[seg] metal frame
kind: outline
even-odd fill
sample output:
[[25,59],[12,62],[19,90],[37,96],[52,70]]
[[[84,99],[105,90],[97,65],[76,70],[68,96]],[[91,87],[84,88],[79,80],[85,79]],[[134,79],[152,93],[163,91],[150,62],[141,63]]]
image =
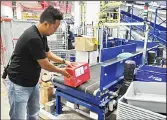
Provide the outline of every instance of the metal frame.
[[[155,41],[156,38],[160,43],[165,45],[166,43],[166,28],[162,26],[161,25],[161,24],[166,22],[166,20],[162,20],[162,18],[158,15],[160,14],[164,14],[166,13],[162,11],[162,10],[166,10],[167,9],[163,9],[155,8],[157,9],[152,10],[154,9],[147,9],[150,11],[155,15],[154,19],[154,23],[150,21],[146,21],[149,22],[150,22],[150,26],[151,28],[149,34],[149,36],[147,36],[153,40],[151,41]],[[128,23],[133,21],[138,22],[142,22],[144,21],[143,18],[139,17],[141,15],[134,15],[133,11],[134,11],[135,8],[138,8],[142,10],[144,8],[134,5],[129,5],[129,4],[127,5],[131,7],[131,13],[126,12],[122,10],[121,13],[121,14],[125,16],[121,18],[121,21],[128,22]],[[132,30],[132,28],[130,25],[130,39],[132,36],[132,31],[136,31],[137,30],[138,33],[142,32],[140,31],[145,32],[144,30],[146,29],[146,26],[139,27],[135,26],[134,27],[136,30]],[[162,22],[158,24],[157,25],[157,20],[159,18]],[[141,38],[144,39],[142,36],[141,34]],[[158,11],[160,11],[161,9],[161,12]]]
[[5,68],[6,66],[7,65],[10,58],[14,49],[14,44],[12,38],[13,38],[12,29],[11,30],[12,26],[12,19],[6,18],[1,18],[1,34],[0,36],[1,40],[0,38],[1,42],[0,40],[1,44],[1,60],[3,61],[1,61],[4,66]]
[[119,55],[121,53],[126,52],[130,52],[131,53],[136,52],[136,44],[135,43],[131,43],[133,44],[122,45],[110,48],[104,48],[101,52],[101,62],[105,62],[107,60],[112,59],[117,57],[117,55]]
[[[102,36],[100,40],[99,39],[100,47],[100,60],[102,60],[100,64],[101,64],[100,84],[100,88],[96,95],[96,96],[91,95],[77,90],[73,88],[63,85],[64,84],[55,83],[53,84],[57,87],[56,98],[56,115],[61,114],[62,110],[61,99],[59,98],[63,97],[69,101],[83,106],[98,114],[98,120],[104,120],[105,118],[105,114],[106,108],[109,103],[113,98],[114,97],[112,93],[110,92],[114,92],[118,90],[118,85],[122,83],[124,68],[124,64],[126,60],[132,60],[136,61],[136,64],[138,67],[146,63],[142,61],[144,55],[145,59],[147,56],[147,52],[151,50],[155,50],[158,46],[157,44],[153,43],[147,43],[147,40],[139,42],[134,43],[131,41],[127,41],[129,42],[125,45],[118,46],[116,47],[103,49],[102,45],[103,45],[103,31],[105,26],[113,27],[114,26],[110,24],[104,24],[101,28],[102,34],[99,34]],[[127,52],[136,52],[136,47],[145,48],[145,53],[143,53],[143,51],[133,54],[133,56],[124,59],[120,59],[113,62],[113,56],[112,56],[114,53],[114,57],[115,57],[127,48]],[[132,26],[132,24],[130,23],[119,23],[118,25],[128,25]],[[142,23],[135,23],[133,24],[134,26],[138,24],[139,25],[143,26],[143,21],[139,21]],[[105,53],[110,54],[112,54],[111,56],[106,56]],[[144,38],[147,39],[147,36]],[[115,53],[112,52],[115,50]],[[148,32],[145,33],[148,34]],[[132,18],[131,21],[132,23]]]
[[[108,103],[111,101],[112,95],[109,94],[109,92],[105,92],[110,89],[112,89],[113,91],[114,85],[118,84],[118,82],[121,82],[121,77],[117,79],[112,79],[111,77],[111,84],[108,84],[107,88],[106,85],[106,84],[103,86],[102,82],[103,83],[107,83],[106,82],[105,80],[100,81],[101,83],[102,91],[100,92],[95,96],[87,94],[84,93],[72,88],[58,83],[54,83],[54,86],[55,84],[57,88],[56,95],[56,115],[61,114],[62,111],[61,100],[60,98],[62,97],[68,100],[69,101],[83,106],[86,107],[92,111],[97,113],[98,115],[98,120],[104,120],[105,116],[105,109]],[[116,63],[114,63],[119,65],[120,60],[119,62]],[[112,68],[112,64],[108,67]],[[121,67],[120,67],[121,69],[123,68]],[[105,67],[104,65],[103,68]],[[103,71],[102,74],[104,73]],[[115,65],[114,66],[115,68]]]
[[[101,2],[100,10],[101,8],[100,12],[101,11],[99,14],[100,20],[98,21],[103,22],[118,23],[120,22],[120,6],[122,2],[108,1],[110,2],[106,1],[102,3]],[[116,19],[111,18],[111,14],[117,14],[118,18]],[[119,11],[117,12],[112,12],[111,9],[116,9]],[[104,15],[106,18],[102,18]],[[109,16],[106,15],[109,14]],[[101,16],[102,14],[103,16]]]
[[[139,48],[144,48],[144,42],[139,40],[128,40],[128,43],[135,43],[138,49]],[[157,44],[156,42],[148,42],[147,45],[147,49],[150,49],[158,45]]]
[[[148,38],[149,28],[148,30],[149,26],[148,23],[141,21],[143,22],[133,23],[135,22],[129,23],[120,23],[116,25],[125,25],[125,26],[130,25],[130,26],[134,25],[132,26],[139,25],[141,26],[146,25],[147,30],[146,28],[146,30],[144,39],[145,41],[143,55],[144,60],[143,58],[144,61],[143,62],[145,61],[146,57],[147,46]],[[101,26],[101,30],[102,34],[101,33],[102,37],[100,39],[100,48],[98,49],[102,50],[103,48],[103,33],[104,27],[110,27],[110,28],[114,27],[115,25],[113,27],[113,24],[111,23],[103,23],[102,28]],[[101,59],[101,50],[99,55],[100,61]],[[106,42],[108,40],[106,35]],[[107,47],[107,42],[106,45]]]
[[[54,114],[58,115],[61,114],[62,110],[61,99],[61,97],[65,98],[66,100],[83,106],[98,114],[98,120],[104,120],[105,118],[105,112],[108,105],[111,100],[114,99],[113,93],[112,95],[111,92],[114,92],[118,90],[118,85],[120,85],[122,83],[123,79],[123,73],[124,67],[123,67],[126,60],[128,60],[128,59],[136,61],[137,66],[139,66],[143,64],[142,62],[142,58],[143,52],[140,52],[133,55],[133,56],[129,58],[116,60],[115,62],[111,61],[114,59],[108,58],[107,58],[105,62],[101,63],[100,62],[101,67],[100,84],[100,88],[96,95],[87,94],[74,88],[69,87],[65,85],[56,82],[52,83],[57,87],[56,92],[56,113]],[[157,45],[151,45],[149,46],[153,46],[147,50],[152,50],[157,48]],[[111,48],[107,49],[102,49],[102,51],[105,50],[109,51],[114,48]],[[142,45],[144,45],[144,43],[141,45],[141,43],[140,42],[138,46]],[[131,45],[136,46],[133,44],[128,44],[127,46]],[[121,45],[118,49],[122,50]],[[117,52],[118,55],[121,52]]]
[[[129,59],[132,60],[136,61],[136,63],[137,67],[138,67],[143,64],[144,64],[146,63],[142,61],[143,57],[143,53],[142,51],[138,53],[135,53],[132,57],[128,58],[126,58],[122,60],[121,59],[115,62],[112,62],[112,55],[110,58],[107,56],[103,56],[108,58],[108,61],[104,62],[102,65],[101,69],[100,86],[100,90],[102,91],[110,88],[110,89],[114,90],[113,85],[115,88],[115,83],[119,82],[120,78],[124,77],[123,76],[124,66],[125,61]],[[157,51],[156,50],[156,48],[159,46],[155,43],[149,43],[149,45],[147,51],[147,52],[151,50]],[[128,48],[130,45],[133,50],[128,51],[130,52],[133,52],[133,54],[136,50],[136,45],[132,44],[127,44]],[[144,42],[143,44],[139,43],[138,46],[139,47],[144,47]],[[121,50],[125,48],[121,48],[121,46],[120,45],[120,48]],[[147,58],[147,54],[146,52],[146,56]],[[108,50],[108,51],[112,52],[109,50]],[[119,51],[118,54],[120,54]],[[112,49],[114,48],[109,48]],[[115,52],[117,51],[116,49]],[[140,45],[142,46],[139,46]]]
[[[157,38],[159,41],[164,44],[166,43],[166,41],[164,41],[162,38],[161,35],[160,36],[156,36],[156,31],[158,29],[159,33],[164,32],[166,33],[166,28],[165,29],[162,28],[162,29],[158,29],[158,27],[160,28],[160,26],[162,23],[165,23],[165,22],[167,23],[166,20],[162,20],[162,18],[158,15],[158,10],[166,10],[166,9],[159,9],[158,8],[156,9],[154,14],[155,14],[155,18],[154,18],[154,31],[153,32],[155,33],[153,34],[154,36],[153,36],[153,41],[155,41],[155,38]],[[162,20],[162,22],[160,24],[157,24],[157,18],[158,18]],[[166,35],[163,36],[166,37]],[[157,25],[158,25],[158,26]],[[157,27],[157,28],[156,27]]]
[[124,64],[126,60],[132,60],[136,61],[136,65],[138,66],[142,65],[142,53],[137,53],[139,54],[135,54],[131,57],[123,59],[121,59],[115,62],[114,63],[109,61],[103,64],[101,68],[100,86],[100,90],[103,91],[109,89],[115,90],[115,85],[119,83],[117,82],[121,82],[122,77],[123,79],[124,68]]
[[119,120],[124,120],[129,119],[127,120],[137,119],[135,120],[144,119],[152,119],[157,120],[155,119],[164,120],[166,119],[166,115],[162,115],[158,113],[154,112],[138,107],[131,105],[127,103],[125,98],[124,97],[124,96],[120,98],[118,102],[117,117],[116,119]]
[[166,82],[166,68],[159,67],[146,65],[141,66],[138,70],[137,70],[135,79],[138,81],[142,81],[151,82],[149,81],[154,82]]
[[[76,98],[76,96],[73,96],[70,94],[71,95],[64,93],[64,91],[59,90],[59,87],[56,92],[56,113],[54,114],[58,115],[61,114],[62,111],[61,98],[62,97],[66,99],[71,102],[78,104],[90,109],[92,111],[96,113],[98,113],[98,120],[104,120],[105,115],[104,115],[105,113],[104,108],[105,104],[102,105],[104,106],[100,105],[102,106],[95,105],[90,102],[86,102],[82,99],[86,99],[84,97],[83,95],[85,95],[81,93],[78,95],[83,97],[84,98],[80,99]],[[100,102],[95,99],[90,100],[94,103],[98,102]],[[78,92],[79,91],[77,91],[73,89],[71,92],[74,94]]]
[[16,44],[18,39],[25,30],[31,26],[37,24],[38,22],[39,21],[29,20],[22,20],[14,19],[10,22],[12,22],[12,28],[11,26],[12,30],[12,33],[14,46],[14,48]]

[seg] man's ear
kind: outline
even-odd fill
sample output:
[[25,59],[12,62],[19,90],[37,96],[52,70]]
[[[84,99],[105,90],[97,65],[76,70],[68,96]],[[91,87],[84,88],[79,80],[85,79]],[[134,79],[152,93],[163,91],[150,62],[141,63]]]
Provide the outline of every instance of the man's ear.
[[48,22],[44,21],[44,23],[43,23],[46,28],[48,26]]

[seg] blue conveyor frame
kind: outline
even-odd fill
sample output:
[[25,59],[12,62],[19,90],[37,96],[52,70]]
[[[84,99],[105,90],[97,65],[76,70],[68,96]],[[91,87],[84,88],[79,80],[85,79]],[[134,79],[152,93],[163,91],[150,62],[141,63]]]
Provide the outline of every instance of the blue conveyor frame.
[[[119,88],[116,87],[123,82],[124,63],[125,63],[126,60],[132,60],[136,61],[137,66],[143,65],[142,64],[142,58],[143,52],[136,52],[130,58],[120,59],[117,60],[113,62],[113,59],[116,59],[111,56],[111,57],[104,58],[107,56],[103,55],[102,55],[102,59],[104,59],[105,60],[101,63],[99,63],[101,66],[100,85],[99,91],[98,91],[96,95],[85,93],[76,89],[57,82],[53,82],[56,87],[56,113],[54,114],[58,115],[62,113],[62,110],[61,97],[73,103],[75,103],[85,107],[94,112],[98,114],[98,120],[104,120],[105,118],[105,110],[110,101],[115,98],[108,92],[112,91],[114,92],[115,91]],[[107,52],[109,53],[107,54],[112,54],[112,49],[116,49],[113,47],[112,48],[104,49],[102,49],[102,54],[106,54],[104,53]],[[127,46],[135,47],[134,48],[134,50],[128,52],[135,52],[136,50],[136,46],[140,47],[140,44],[136,45],[135,43],[131,43],[127,44]],[[125,46],[117,46],[117,48],[115,52],[117,52],[117,54],[120,54],[120,51],[122,51],[122,49],[125,49],[126,44]],[[152,45],[152,47],[148,49],[148,51],[151,50],[156,50],[156,49],[158,45]]]

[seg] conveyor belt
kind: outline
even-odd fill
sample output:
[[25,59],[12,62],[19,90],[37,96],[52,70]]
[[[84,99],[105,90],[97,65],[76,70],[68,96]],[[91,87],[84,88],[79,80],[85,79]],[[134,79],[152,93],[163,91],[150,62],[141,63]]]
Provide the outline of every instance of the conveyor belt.
[[[80,91],[84,91],[83,92],[91,94],[95,96],[98,91],[100,87],[100,81],[101,65],[99,64],[95,65],[90,67],[90,73],[91,77],[90,80],[89,80],[78,87],[76,88],[72,88],[75,89],[76,89]],[[57,82],[57,83],[64,84],[64,80],[63,76],[56,76],[52,78],[53,84]],[[115,58],[113,59],[112,59],[108,61],[106,61],[105,65],[109,65],[116,62],[120,60],[121,59]],[[139,52],[139,51],[136,52],[132,54],[140,53]],[[56,87],[56,84],[55,85]]]
[[[93,94],[91,95],[96,95],[96,90],[97,92],[100,86],[100,73],[101,67],[100,69],[100,64],[92,66],[90,68],[90,76],[91,76],[90,80],[89,80],[78,87],[76,88],[72,88],[74,89],[78,89],[76,90],[82,91],[86,93]],[[56,76],[51,80],[53,80],[53,84],[56,82],[62,84],[64,84],[64,80],[63,76]]]

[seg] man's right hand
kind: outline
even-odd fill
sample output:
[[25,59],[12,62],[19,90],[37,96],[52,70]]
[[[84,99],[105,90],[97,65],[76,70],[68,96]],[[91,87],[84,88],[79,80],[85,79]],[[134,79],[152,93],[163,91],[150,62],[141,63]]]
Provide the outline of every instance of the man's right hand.
[[68,78],[72,77],[71,76],[65,69],[66,68],[59,68],[60,73],[59,71],[59,73]]
[[59,73],[68,78],[72,77],[71,76],[65,69],[66,68],[59,68],[55,66],[51,63],[49,62],[47,58],[43,59],[36,60],[38,61],[38,62],[41,67],[42,68],[46,70],[51,72],[55,72]]

